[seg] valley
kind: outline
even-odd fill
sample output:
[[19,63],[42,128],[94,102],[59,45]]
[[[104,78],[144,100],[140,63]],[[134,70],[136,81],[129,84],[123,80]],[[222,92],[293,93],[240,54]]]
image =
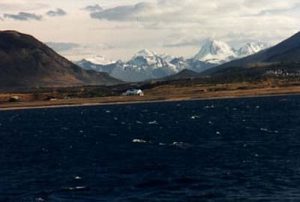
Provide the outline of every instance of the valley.
[[[250,43],[238,50],[234,50],[225,43],[218,41],[206,41],[197,55],[192,59],[176,58],[159,54],[145,49],[138,52],[129,62],[115,61],[108,61],[100,57],[90,61],[84,60],[77,66],[61,56],[41,42],[31,36],[12,31],[5,31],[0,33],[0,49],[3,59],[0,63],[0,109],[60,106],[89,105],[143,102],[227,98],[238,97],[300,94],[300,62],[297,55],[300,48],[300,34],[298,33],[275,46],[265,49],[264,45]],[[141,89],[145,96],[124,96],[123,93],[131,89]],[[104,62],[106,64],[93,64],[97,61]],[[126,79],[120,80],[121,77]]]

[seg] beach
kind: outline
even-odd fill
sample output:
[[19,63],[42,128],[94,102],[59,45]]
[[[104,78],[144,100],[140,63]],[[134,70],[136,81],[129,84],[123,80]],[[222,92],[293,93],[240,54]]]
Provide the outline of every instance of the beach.
[[247,89],[233,89],[227,88],[223,90],[222,89],[214,91],[206,91],[196,86],[194,88],[190,87],[178,87],[174,88],[174,86],[161,86],[149,90],[145,90],[145,96],[109,96],[105,97],[85,98],[79,98],[57,99],[42,101],[7,102],[0,104],[0,111],[9,110],[32,109],[67,107],[88,106],[104,105],[125,104],[136,104],[140,103],[161,102],[187,101],[196,100],[225,99],[232,98],[260,97],[263,96],[269,96],[294,95],[300,94],[300,86],[276,87],[266,87]]

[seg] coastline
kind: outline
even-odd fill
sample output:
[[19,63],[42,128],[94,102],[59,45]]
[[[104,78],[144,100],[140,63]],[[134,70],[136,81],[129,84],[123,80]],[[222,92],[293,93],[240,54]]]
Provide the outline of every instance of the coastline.
[[45,101],[22,102],[14,103],[10,103],[0,104],[0,112],[3,111],[26,110],[29,109],[43,109],[60,108],[73,107],[96,106],[118,105],[133,104],[160,103],[169,102],[192,101],[210,100],[231,99],[249,98],[262,97],[272,97],[294,95],[300,95],[300,87],[296,86],[298,87],[293,87],[293,91],[289,88],[272,89],[272,90],[265,88],[253,91],[253,90],[227,91],[223,91],[216,93],[205,93],[198,95],[182,95],[178,94],[177,96],[171,95],[163,97],[162,96],[158,96],[130,97],[118,96],[110,97],[88,98],[76,98],[67,100]]

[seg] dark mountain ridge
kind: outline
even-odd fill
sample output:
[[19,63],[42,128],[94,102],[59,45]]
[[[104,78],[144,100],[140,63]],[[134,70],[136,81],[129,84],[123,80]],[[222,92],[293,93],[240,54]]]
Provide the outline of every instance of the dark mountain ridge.
[[122,82],[111,77],[105,73],[97,73],[93,71],[87,71],[82,69],[57,53],[43,43],[39,41],[32,36],[14,31],[0,31],[0,89],[15,88],[49,87],[55,87],[89,85],[112,85],[120,83]]

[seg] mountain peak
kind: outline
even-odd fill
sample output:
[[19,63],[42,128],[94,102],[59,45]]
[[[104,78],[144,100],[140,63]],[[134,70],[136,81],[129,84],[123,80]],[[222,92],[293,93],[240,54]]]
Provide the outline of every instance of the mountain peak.
[[145,57],[143,58],[151,57],[155,57],[156,55],[156,53],[147,49],[143,49],[139,51],[134,55],[134,58],[139,57]]
[[12,30],[8,30],[4,31],[0,31],[0,49],[5,50],[12,50],[20,48],[34,48],[41,47],[42,45],[42,43],[33,37],[29,35],[25,34]]
[[199,60],[205,62],[213,63],[218,64],[226,62],[235,57],[235,53],[233,49],[226,43],[221,41],[210,39],[208,39],[204,41],[202,46],[200,50],[196,56],[195,55],[194,59]]
[[298,66],[294,64],[300,62],[300,31],[292,36],[284,40],[276,45],[271,47],[252,55],[236,60],[227,63],[214,68],[205,72],[204,74],[214,74],[234,67],[242,69],[249,67],[258,65],[263,68],[280,63],[289,64],[281,66],[280,64],[280,69],[283,68],[294,68]]
[[138,51],[132,58],[132,59],[128,62],[134,65],[153,65],[159,62],[160,59],[156,53],[147,49],[145,49]]

